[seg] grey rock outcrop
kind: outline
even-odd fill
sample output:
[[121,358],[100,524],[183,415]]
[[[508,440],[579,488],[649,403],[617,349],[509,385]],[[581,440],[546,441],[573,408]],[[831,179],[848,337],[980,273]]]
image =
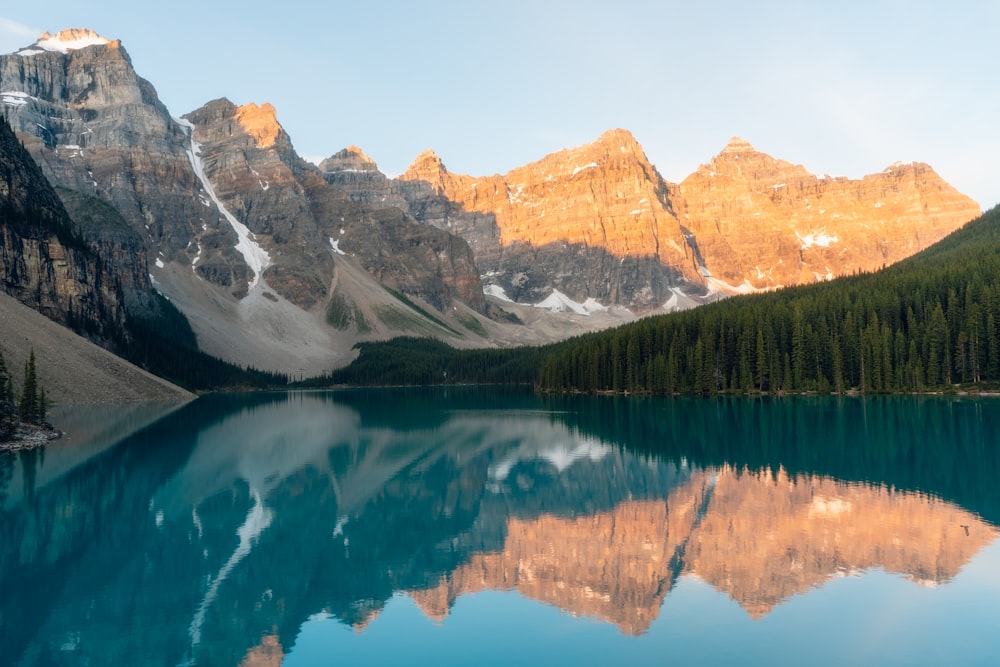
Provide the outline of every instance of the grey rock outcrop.
[[0,289],[53,320],[108,344],[124,331],[125,314],[119,277],[98,255],[76,231],[60,199],[4,120],[0,120]]
[[[319,169],[298,157],[271,104],[238,106],[222,98],[184,116],[192,124],[206,176],[212,181],[216,196],[231,213],[241,220],[269,252],[271,263],[265,274],[269,285],[288,300],[307,310],[324,300],[333,275],[336,255],[347,253],[378,280],[398,291],[421,298],[440,311],[446,311],[454,298],[481,312],[486,308],[473,254],[465,241],[446,232],[418,223],[394,206],[375,209],[331,183]],[[365,170],[377,178],[386,179],[376,170]]]
[[[106,40],[89,31],[75,30],[42,37],[37,44],[10,55],[0,55],[0,102],[18,136],[52,184],[110,202],[142,240],[148,253],[169,260],[179,258],[191,244],[197,229],[217,227],[219,215],[210,211],[195,195],[200,187],[187,154],[188,139],[184,128],[173,120],[150,83],[137,75],[123,46],[117,41]],[[151,288],[147,272],[137,272],[128,297],[132,304],[143,305]],[[235,245],[235,234],[224,228],[219,233],[228,235]]]

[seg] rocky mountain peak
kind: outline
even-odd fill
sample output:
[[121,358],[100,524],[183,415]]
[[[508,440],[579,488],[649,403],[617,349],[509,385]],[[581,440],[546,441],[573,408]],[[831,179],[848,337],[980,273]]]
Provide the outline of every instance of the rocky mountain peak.
[[18,51],[16,55],[29,56],[44,52],[57,52],[66,54],[70,51],[83,49],[92,46],[109,45],[113,48],[118,48],[121,43],[117,40],[110,40],[89,29],[74,28],[63,30],[55,34],[44,32],[34,44]]
[[887,167],[883,170],[883,174],[900,176],[906,173],[922,174],[924,172],[929,172],[936,175],[936,173],[931,166],[923,162],[901,161],[897,161]]
[[605,132],[593,142],[584,145],[555,152],[528,166],[543,171],[574,177],[583,172],[597,168],[601,174],[613,165],[628,163],[650,165],[640,144],[628,130],[614,129]]
[[446,173],[448,171],[440,157],[432,150],[428,149],[420,153],[406,171],[407,175],[412,172],[422,173],[426,172],[435,173]]
[[422,181],[428,184],[435,192],[442,193],[446,188],[446,178],[449,173],[441,158],[432,150],[425,150],[417,156],[413,162],[399,178],[403,181]]
[[275,108],[269,102],[259,105],[252,103],[240,107],[236,111],[235,118],[247,133],[255,139],[259,147],[266,148],[273,146],[284,130],[278,121]]
[[740,180],[746,179],[770,184],[784,182],[791,178],[814,177],[811,173],[803,167],[771,156],[756,149],[747,141],[734,135],[729,141],[722,151],[707,164],[701,165],[692,177],[699,178],[716,178],[720,176],[736,178]]
[[604,132],[596,141],[586,146],[587,148],[598,149],[612,149],[622,153],[634,153],[643,154],[643,149],[632,133],[626,129],[616,128]]
[[223,97],[208,102],[198,109],[184,114],[182,118],[196,125],[200,123],[206,122],[210,119],[214,121],[225,118],[231,118],[238,108],[232,101],[227,98]]
[[926,165],[893,165],[882,172],[856,180],[816,176],[803,167],[756,150],[745,141],[735,136],[717,156],[680,183],[678,197],[687,229],[696,237],[709,287],[726,294],[825,280],[851,272],[874,270],[921,250],[979,214],[979,205],[944,182]]
[[123,46],[89,30],[78,29],[43,35],[34,46],[9,55],[0,55],[0,81],[4,82],[0,103],[12,127],[51,183],[90,196],[95,196],[113,205],[145,243],[168,259],[186,247],[191,238],[190,227],[199,229],[206,207],[185,189],[196,181],[186,152],[188,139],[180,125],[174,122],[151,84],[137,74]]
[[732,136],[722,152],[724,154],[742,153],[757,152],[755,148],[747,141],[737,136]]
[[359,147],[352,145],[343,149],[332,156],[322,161],[319,165],[320,170],[327,173],[348,171],[353,172],[377,172],[378,168],[376,162],[362,151]]
[[[558,300],[564,296],[580,304],[591,298],[600,303],[621,303],[644,306],[666,302],[679,271],[663,261],[670,254],[678,265],[684,263],[684,240],[669,204],[668,189],[630,132],[617,129],[608,131],[591,143],[554,152],[535,162],[499,175],[476,177],[448,173],[437,155],[429,151],[422,154],[399,180],[414,218],[461,234],[475,250],[480,273],[489,277],[491,294],[523,303],[539,303],[552,296]],[[672,243],[659,243],[660,235],[673,234]],[[684,269],[696,278],[688,260]]]

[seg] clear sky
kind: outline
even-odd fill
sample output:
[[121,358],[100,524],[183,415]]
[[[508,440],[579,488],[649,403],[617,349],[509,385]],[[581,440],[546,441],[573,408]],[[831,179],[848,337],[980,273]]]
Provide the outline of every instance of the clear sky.
[[184,0],[150,4],[113,1],[49,0],[0,8],[0,53],[32,44],[41,32],[81,26],[122,41],[140,75],[151,81],[175,117],[222,96],[238,104],[272,102],[299,155],[320,160],[351,144],[359,145],[389,175],[399,175],[423,149],[435,149],[451,172],[484,175],[505,172],[554,151],[591,142],[608,128],[630,129],[664,177],[676,183],[720,151],[734,134],[773,156],[801,164],[814,173],[857,178],[899,161],[926,161],[949,182],[988,209],[1000,201],[1000,58],[994,45],[1000,36],[1000,1],[920,0],[710,2],[546,0],[496,2],[283,0],[224,3]]

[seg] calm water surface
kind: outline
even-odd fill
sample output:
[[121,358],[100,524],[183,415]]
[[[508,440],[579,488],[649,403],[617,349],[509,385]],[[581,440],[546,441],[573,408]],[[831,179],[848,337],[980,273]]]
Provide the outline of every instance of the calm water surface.
[[732,400],[540,397],[516,391],[449,389],[208,396],[186,405],[64,411],[57,418],[74,437],[37,451],[0,455],[0,665],[768,665],[1000,665],[1000,399],[930,398]]

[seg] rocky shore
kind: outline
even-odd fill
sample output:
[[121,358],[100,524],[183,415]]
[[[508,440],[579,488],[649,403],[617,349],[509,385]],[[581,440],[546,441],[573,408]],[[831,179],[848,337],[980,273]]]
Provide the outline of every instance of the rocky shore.
[[21,424],[16,430],[11,440],[0,442],[0,452],[26,450],[35,448],[65,436],[63,432],[47,424],[40,426]]

